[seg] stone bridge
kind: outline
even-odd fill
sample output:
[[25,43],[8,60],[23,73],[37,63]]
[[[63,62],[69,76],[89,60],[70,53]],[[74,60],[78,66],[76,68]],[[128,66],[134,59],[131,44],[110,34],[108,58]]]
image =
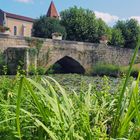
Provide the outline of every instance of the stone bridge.
[[[5,55],[4,59],[10,70],[10,73],[13,74],[15,73],[18,65],[19,65],[19,61],[23,61],[24,67],[28,72],[29,67],[33,64],[36,68],[40,66],[46,68],[46,70],[56,63],[58,63],[67,71],[65,72],[76,73],[89,73],[96,63],[101,63],[117,65],[129,65],[132,55],[134,50],[108,46],[104,44],[98,44],[79,42],[61,40],[63,41],[47,39],[29,38],[20,37],[6,36],[0,36],[0,51]],[[36,45],[39,41],[42,42],[42,46],[41,44]],[[140,58],[138,54],[137,59]],[[37,53],[35,53],[35,50],[37,50]]]

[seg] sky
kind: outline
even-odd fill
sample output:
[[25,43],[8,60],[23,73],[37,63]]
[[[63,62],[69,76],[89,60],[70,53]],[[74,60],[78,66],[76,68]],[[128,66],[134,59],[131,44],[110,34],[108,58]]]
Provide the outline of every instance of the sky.
[[[118,20],[124,20],[128,19],[133,18],[137,19],[139,22],[140,24],[140,0],[53,0],[58,11],[59,12],[73,6],[81,7],[87,9],[89,9],[95,12],[97,18],[102,18],[107,24],[112,25]],[[20,15],[26,16],[34,18],[38,18],[41,14],[42,15],[46,14],[50,4],[51,0],[0,0],[0,9],[1,9],[8,12],[14,13]]]

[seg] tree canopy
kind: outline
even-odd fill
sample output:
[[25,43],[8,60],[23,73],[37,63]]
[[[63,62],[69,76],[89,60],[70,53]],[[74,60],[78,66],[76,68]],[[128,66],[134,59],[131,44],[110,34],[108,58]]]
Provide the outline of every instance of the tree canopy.
[[34,22],[33,27],[33,35],[36,37],[48,38],[52,38],[52,33],[58,32],[62,34],[64,39],[65,39],[66,35],[65,27],[64,27],[60,24],[60,20],[55,18],[51,18],[44,16],[42,16]]
[[96,19],[95,15],[92,11],[81,8],[77,8],[76,6],[71,8],[70,8],[61,12],[61,23],[64,27],[65,26],[67,34],[67,39],[69,40],[84,41],[93,42],[97,42],[98,38],[98,23]]
[[121,22],[120,20],[113,26],[115,27],[110,27],[101,19],[96,18],[95,14],[91,11],[86,9],[81,8],[77,8],[76,6],[71,8],[70,8],[61,12],[61,24],[66,27],[67,37],[68,40],[85,41],[92,42],[96,43],[99,42],[100,37],[105,36],[107,36],[109,41],[109,44],[116,46],[119,46],[129,48],[135,48],[137,44],[137,40],[140,35],[140,26],[136,20],[134,19],[132,19],[124,21],[122,20]]
[[111,38],[109,44],[112,45],[120,47],[123,47],[125,42],[124,38],[120,29],[117,29],[113,28],[111,34]]
[[140,26],[136,20],[135,19],[125,20],[127,21],[121,20],[117,21],[117,22],[113,27],[109,27],[102,19],[96,17],[93,11],[87,9],[79,8],[75,6],[61,12],[60,14],[61,16],[61,20],[55,18],[51,18],[44,16],[42,16],[34,22],[33,29],[33,35],[36,37],[50,38],[52,37],[52,33],[57,32],[61,33],[63,35],[63,39],[71,40],[74,41],[78,41],[89,42],[98,43],[101,37],[106,35],[109,41],[109,45],[119,46],[129,48],[135,48],[137,44],[138,37],[140,36]]
[[118,21],[114,27],[114,29],[118,29],[119,31],[120,33],[121,31],[122,37],[124,40],[124,47],[129,48],[135,48],[137,44],[138,38],[140,35],[140,26],[137,20],[133,19],[129,19],[131,20],[123,21]]

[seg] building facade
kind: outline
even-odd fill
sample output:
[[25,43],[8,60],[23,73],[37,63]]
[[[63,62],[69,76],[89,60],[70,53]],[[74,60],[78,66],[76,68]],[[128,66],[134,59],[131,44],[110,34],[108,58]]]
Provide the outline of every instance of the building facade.
[[1,26],[5,26],[9,28],[10,29],[10,33],[11,35],[20,36],[25,36],[30,37],[32,33],[32,28],[34,20],[34,19],[27,17],[14,14],[10,13],[0,10],[0,24]]
[[[0,10],[0,25],[3,26],[8,27],[10,30],[10,35],[18,36],[22,36],[31,37],[32,35],[32,31],[33,23],[35,19],[28,17],[23,16],[10,13],[6,12],[2,10]],[[54,1],[52,1],[49,7],[48,11],[46,15],[48,17],[55,18],[59,18],[59,15],[53,2]]]

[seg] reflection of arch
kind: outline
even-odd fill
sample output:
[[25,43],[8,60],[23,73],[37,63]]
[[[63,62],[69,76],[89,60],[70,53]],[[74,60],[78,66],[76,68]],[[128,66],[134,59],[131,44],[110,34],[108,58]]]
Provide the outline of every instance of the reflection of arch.
[[67,56],[64,56],[64,57],[55,62],[53,65],[59,64],[61,67],[62,73],[77,73],[81,74],[85,73],[85,70],[83,66],[76,60],[71,57]]

